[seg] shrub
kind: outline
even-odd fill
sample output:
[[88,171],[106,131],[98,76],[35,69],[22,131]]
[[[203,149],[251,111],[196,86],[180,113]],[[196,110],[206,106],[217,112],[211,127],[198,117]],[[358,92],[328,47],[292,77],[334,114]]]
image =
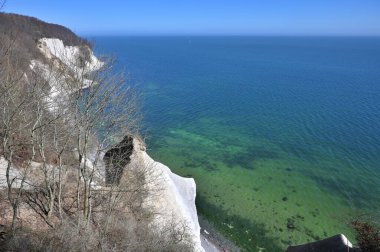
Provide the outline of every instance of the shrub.
[[351,223],[353,227],[356,232],[356,239],[358,244],[362,251],[363,252],[376,252],[380,251],[380,242],[379,229],[372,223],[368,221],[356,220]]

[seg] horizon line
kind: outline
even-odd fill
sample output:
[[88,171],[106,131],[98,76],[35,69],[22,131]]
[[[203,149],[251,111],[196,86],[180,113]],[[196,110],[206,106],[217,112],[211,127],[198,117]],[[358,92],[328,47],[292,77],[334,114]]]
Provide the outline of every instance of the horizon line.
[[86,36],[86,37],[90,36],[101,37],[101,36],[108,37],[163,37],[372,37],[372,38],[376,37],[380,38],[380,34],[208,34],[190,33],[192,34],[182,33],[177,34],[173,33],[141,33],[98,33],[78,32],[74,32],[80,36]]

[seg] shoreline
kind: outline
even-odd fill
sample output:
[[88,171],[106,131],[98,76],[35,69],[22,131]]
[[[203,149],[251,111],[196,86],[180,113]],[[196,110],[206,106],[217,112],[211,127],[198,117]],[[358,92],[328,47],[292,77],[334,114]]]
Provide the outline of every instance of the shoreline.
[[241,249],[239,248],[231,241],[224,236],[215,228],[213,224],[204,217],[200,215],[198,215],[198,221],[200,225],[201,228],[200,233],[201,241],[202,245],[206,252],[241,252]]

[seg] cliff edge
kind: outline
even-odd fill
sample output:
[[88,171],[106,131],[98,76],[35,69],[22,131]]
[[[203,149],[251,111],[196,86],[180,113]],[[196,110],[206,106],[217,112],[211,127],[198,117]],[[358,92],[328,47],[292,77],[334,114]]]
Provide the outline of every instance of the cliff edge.
[[[105,211],[107,206],[97,202],[107,196],[113,199],[125,189],[106,183],[106,166],[103,158],[107,150],[89,148],[84,152],[79,147],[68,152],[66,159],[73,162],[61,164],[61,157],[48,150],[41,150],[44,139],[37,136],[35,141],[40,141],[27,146],[19,156],[21,162],[14,162],[10,157],[6,147],[0,149],[0,185],[2,192],[9,191],[12,207],[15,198],[20,201],[25,200],[26,204],[20,204],[14,213],[18,219],[29,219],[28,224],[22,223],[30,229],[39,229],[42,222],[45,230],[57,225],[62,215],[75,216],[73,208],[75,197],[61,201],[54,196],[58,176],[61,193],[63,180],[67,195],[74,195],[75,188],[89,188],[95,196],[93,206],[88,210],[93,211],[93,220],[95,224],[98,215],[97,211]],[[43,104],[44,116],[57,114],[62,110],[69,120],[62,120],[65,128],[69,131],[76,116],[67,108],[61,108],[73,93],[100,84],[92,79],[92,74],[103,67],[104,63],[95,56],[89,43],[63,26],[46,23],[35,18],[11,14],[0,13],[0,38],[5,44],[12,42],[13,50],[10,65],[19,72],[23,72],[21,85],[27,88],[29,84],[38,80],[48,84],[40,90],[47,95],[35,104]],[[139,230],[138,225],[147,225],[152,233],[170,237],[194,251],[204,251],[201,245],[200,230],[195,204],[196,184],[192,178],[184,178],[172,173],[168,167],[155,161],[147,154],[143,142],[133,137],[133,151],[128,157],[128,164],[122,169],[126,170],[120,183],[138,185],[139,195],[131,204],[127,200],[117,204],[114,209],[124,218],[129,220],[130,227],[121,227],[126,229],[125,234],[138,241],[143,234],[129,229]],[[11,209],[5,202],[1,202],[4,207],[0,214],[0,224],[10,224]],[[137,197],[130,187],[126,187],[126,198]],[[162,241],[155,241],[156,245],[150,243],[151,248],[160,250]],[[56,203],[58,207],[60,216],[51,217]],[[86,194],[82,195],[76,197],[84,200],[84,209],[86,209]],[[96,137],[85,135],[93,143],[98,143]],[[137,207],[145,210],[143,214],[134,212]],[[135,180],[140,178],[137,173],[145,183],[140,183]],[[91,180],[87,181],[87,174],[91,174]],[[11,197],[12,192],[22,192]],[[42,123],[36,130],[47,125]],[[138,249],[138,243],[131,250]],[[150,221],[141,221],[142,217]],[[2,134],[3,147],[5,138]],[[78,202],[76,209],[81,209]],[[43,215],[42,221],[37,220]],[[29,147],[34,150],[29,153]],[[35,199],[41,194],[42,198]],[[79,166],[74,165],[79,161]],[[75,176],[76,170],[79,176]],[[44,157],[49,154],[49,158]]]

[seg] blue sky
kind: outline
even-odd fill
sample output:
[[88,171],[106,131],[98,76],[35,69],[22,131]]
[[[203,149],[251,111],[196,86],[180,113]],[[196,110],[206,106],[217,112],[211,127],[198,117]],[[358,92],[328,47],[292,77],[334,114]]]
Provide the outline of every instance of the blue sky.
[[28,15],[37,17],[45,21],[62,24],[83,35],[116,35],[120,34],[157,35],[263,35],[375,35],[380,36],[380,0],[228,0],[123,0],[110,0],[106,1],[86,0],[8,0],[4,11]]

